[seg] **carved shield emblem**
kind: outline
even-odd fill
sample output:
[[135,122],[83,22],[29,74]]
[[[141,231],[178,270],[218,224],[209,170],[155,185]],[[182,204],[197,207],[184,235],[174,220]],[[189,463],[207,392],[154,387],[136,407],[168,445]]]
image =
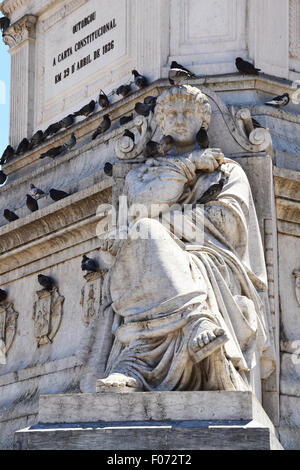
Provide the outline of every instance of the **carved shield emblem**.
[[103,277],[101,272],[90,272],[84,276],[87,281],[81,292],[81,299],[80,303],[83,309],[83,316],[84,326],[88,327],[92,318],[99,310],[101,302],[102,282]]
[[63,310],[63,305],[65,298],[59,294],[58,289],[56,287],[51,291],[41,290],[36,293],[37,296],[37,300],[34,305],[33,319],[34,323],[34,334],[37,340],[38,346],[39,346],[51,343],[59,328],[61,321]]

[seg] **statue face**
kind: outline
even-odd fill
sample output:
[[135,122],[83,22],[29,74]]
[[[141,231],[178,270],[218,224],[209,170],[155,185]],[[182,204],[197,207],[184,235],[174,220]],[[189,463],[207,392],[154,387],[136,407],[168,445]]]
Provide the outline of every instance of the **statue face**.
[[202,116],[200,115],[198,106],[194,103],[185,99],[183,97],[179,97],[173,101],[171,101],[164,106],[164,117],[162,125],[162,130],[165,135],[171,135],[179,146],[191,145],[195,142],[196,136],[202,125]]

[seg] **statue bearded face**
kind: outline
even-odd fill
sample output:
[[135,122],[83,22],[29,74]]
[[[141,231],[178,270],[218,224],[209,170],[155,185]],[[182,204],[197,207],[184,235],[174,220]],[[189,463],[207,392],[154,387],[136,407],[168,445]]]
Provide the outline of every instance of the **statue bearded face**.
[[173,136],[177,146],[184,147],[194,145],[197,133],[203,125],[207,130],[210,121],[211,109],[206,97],[201,91],[196,88],[188,86],[173,87],[163,92],[159,98],[157,104],[155,111],[157,122],[163,134]]

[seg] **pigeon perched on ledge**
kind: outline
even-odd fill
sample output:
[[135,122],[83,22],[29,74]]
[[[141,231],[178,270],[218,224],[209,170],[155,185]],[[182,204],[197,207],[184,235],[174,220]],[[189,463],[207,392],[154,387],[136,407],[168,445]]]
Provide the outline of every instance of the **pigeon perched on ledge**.
[[127,129],[126,129],[123,135],[125,137],[129,137],[134,143],[135,141],[135,136],[132,132]]
[[103,90],[100,90],[99,98],[98,99],[99,104],[103,110],[109,107],[109,100],[107,96],[104,92]]
[[265,103],[265,105],[271,106],[278,107],[278,108],[286,106],[289,102],[290,101],[289,94],[287,93],[282,94],[284,95],[280,95],[275,97],[271,100]]
[[121,96],[125,97],[129,94],[131,90],[131,85],[129,84],[125,84],[127,85],[121,85],[121,86],[117,88],[116,93],[117,95],[121,95]]
[[31,197],[37,200],[45,196],[46,196],[45,192],[38,188],[33,184],[31,184],[30,187],[30,193]]
[[140,73],[136,70],[132,70],[132,74],[134,75],[134,82],[136,86],[140,89],[144,88],[148,85],[148,81],[146,77],[139,74]]
[[31,195],[27,194],[26,197],[27,197],[26,202],[27,207],[31,212],[35,212],[35,211],[39,210],[39,208],[37,200],[32,197]]
[[99,269],[97,264],[93,259],[89,258],[85,255],[83,255],[81,266],[82,271],[95,272],[99,272]]
[[226,180],[225,178],[221,178],[219,182],[220,183],[214,184],[206,191],[203,194],[199,200],[197,200],[197,204],[205,204],[216,199],[219,196],[223,189]]
[[94,111],[95,110],[96,104],[95,100],[91,100],[88,104],[84,106],[78,111],[74,113],[74,116],[85,116],[88,118]]
[[207,132],[205,128],[203,127],[202,126],[200,130],[197,134],[196,137],[196,141],[202,150],[203,149],[207,149],[209,146],[209,140]]
[[63,146],[65,150],[70,150],[76,145],[77,141],[76,137],[74,133],[72,133],[69,140],[63,144]]
[[154,108],[156,105],[157,101],[157,97],[152,96],[148,95],[150,96],[145,97],[144,102],[144,104],[152,106]]
[[0,290],[0,303],[5,301],[7,299],[8,295],[6,291],[1,289]]
[[60,121],[61,127],[61,129],[67,129],[72,126],[75,120],[75,118],[73,114],[70,114],[64,118]]
[[7,209],[5,209],[3,214],[6,220],[10,222],[13,222],[19,219],[19,218],[14,212]]
[[30,146],[30,143],[28,139],[26,138],[24,138],[20,143],[17,148],[16,152],[16,155],[22,155],[28,151]]
[[111,122],[110,118],[108,114],[107,114],[103,116],[103,120],[102,121],[95,131],[92,136],[92,140],[94,140],[100,135],[106,132],[111,126]]
[[62,154],[66,149],[64,146],[65,145],[61,145],[50,149],[46,152],[40,155],[39,159],[43,159],[48,157],[53,159]]
[[168,76],[170,84],[173,85],[179,85],[181,82],[186,80],[190,78],[195,78],[195,74],[190,71],[184,67],[180,64],[179,65],[176,61],[172,61],[169,72]]
[[1,170],[0,171],[0,185],[4,184],[5,183],[7,179],[7,175]]
[[0,28],[2,31],[3,32],[9,27],[11,22],[9,18],[4,16],[0,18]]
[[142,116],[147,117],[149,116],[150,112],[154,110],[153,106],[146,104],[140,103],[142,102],[137,102],[135,105],[135,109],[136,113]]
[[255,68],[250,62],[246,61],[239,57],[237,57],[235,63],[237,68],[240,73],[244,75],[259,75],[259,73],[261,70],[262,69]]
[[110,162],[106,162],[104,166],[104,173],[108,176],[112,176],[113,172],[113,166]]
[[4,151],[2,155],[0,160],[0,164],[2,165],[8,162],[8,161],[15,153],[15,152],[12,146],[8,145]]
[[54,281],[48,276],[47,276],[40,274],[38,276],[38,281],[41,286],[46,290],[50,292],[51,291],[52,291],[55,285],[54,286]]
[[60,121],[53,124],[52,124],[46,129],[44,134],[45,138],[48,137],[49,137],[55,134],[60,130],[62,129],[62,122]]
[[46,137],[43,132],[42,130],[38,130],[32,137],[30,141],[29,148],[29,150],[31,150],[36,147],[40,145],[45,139]]
[[126,125],[127,123],[132,121],[133,119],[133,114],[132,114],[128,116],[125,116],[121,117],[119,121],[121,126]]
[[69,196],[70,195],[66,192],[61,190],[57,190],[53,188],[51,189],[50,190],[49,194],[51,198],[51,199],[55,201],[56,202],[61,200]]

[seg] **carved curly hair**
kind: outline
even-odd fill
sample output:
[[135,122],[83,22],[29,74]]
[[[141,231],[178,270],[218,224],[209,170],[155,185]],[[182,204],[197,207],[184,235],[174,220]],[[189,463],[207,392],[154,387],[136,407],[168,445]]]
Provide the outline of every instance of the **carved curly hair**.
[[208,100],[207,96],[203,93],[198,88],[187,85],[181,86],[174,86],[163,91],[159,97],[158,96],[157,103],[155,108],[155,112],[156,122],[160,128],[162,123],[163,123],[164,113],[163,109],[165,104],[172,102],[179,98],[184,98],[189,101],[194,102],[201,116],[202,126],[207,130],[209,126],[211,117],[211,107]]

